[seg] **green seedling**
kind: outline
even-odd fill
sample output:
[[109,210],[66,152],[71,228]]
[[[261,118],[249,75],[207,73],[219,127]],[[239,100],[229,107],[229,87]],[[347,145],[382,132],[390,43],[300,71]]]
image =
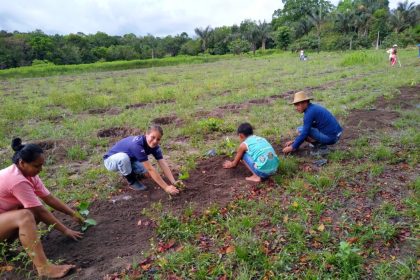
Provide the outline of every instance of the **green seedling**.
[[87,217],[89,215],[89,211],[88,209],[90,205],[90,203],[85,201],[84,201],[80,203],[78,207],[78,210],[81,215]]
[[81,228],[82,232],[85,232],[89,227],[97,225],[97,223],[94,219],[86,217],[89,215],[89,211],[88,209],[91,203],[84,201],[80,203],[78,207],[78,213],[85,218],[84,223]]
[[84,233],[89,227],[97,225],[97,223],[94,219],[88,218],[88,220],[87,218],[81,228],[81,229]]
[[236,146],[237,146],[235,142],[231,141],[229,137],[226,137],[225,139],[224,146],[226,155],[229,155],[227,156],[232,157],[234,154],[236,150]]
[[182,168],[181,168],[178,178],[180,180],[185,180],[189,179],[190,176],[188,170],[187,171],[184,167]]

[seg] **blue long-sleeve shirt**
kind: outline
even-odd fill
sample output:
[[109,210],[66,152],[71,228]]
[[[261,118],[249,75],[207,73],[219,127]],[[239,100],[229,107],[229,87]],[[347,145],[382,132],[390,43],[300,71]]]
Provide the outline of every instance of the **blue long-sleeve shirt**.
[[303,128],[299,136],[295,140],[292,146],[294,150],[298,149],[299,147],[305,140],[309,135],[311,127],[317,128],[320,132],[328,136],[332,137],[336,137],[342,130],[341,126],[333,115],[326,109],[320,105],[316,104],[309,103],[308,107],[304,112],[303,124]]

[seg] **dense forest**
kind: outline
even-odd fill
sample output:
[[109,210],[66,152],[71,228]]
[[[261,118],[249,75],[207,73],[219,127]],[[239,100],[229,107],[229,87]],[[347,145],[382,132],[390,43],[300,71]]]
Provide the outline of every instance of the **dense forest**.
[[92,34],[79,33],[66,35],[48,35],[39,30],[28,33],[0,31],[0,69],[48,63],[61,64],[75,64],[107,61],[158,58],[169,56],[186,55],[239,53],[269,49],[278,49],[295,51],[302,48],[306,50],[343,50],[367,48],[384,48],[394,44],[404,47],[411,44],[420,43],[420,5],[406,1],[398,3],[397,9],[389,9],[389,0],[343,0],[336,6],[325,0],[283,0],[284,8],[274,11],[271,22],[264,22],[245,19],[239,25],[216,27],[197,27],[193,38],[184,32],[175,36],[157,37],[150,34],[143,36],[128,34],[121,36],[111,36],[103,32]]

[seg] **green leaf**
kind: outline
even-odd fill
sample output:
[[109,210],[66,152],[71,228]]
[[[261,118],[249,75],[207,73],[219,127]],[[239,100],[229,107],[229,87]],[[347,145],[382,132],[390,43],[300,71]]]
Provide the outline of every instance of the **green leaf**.
[[89,212],[90,211],[86,209],[84,210],[80,210],[79,213],[84,216],[88,216]]
[[180,174],[178,178],[178,179],[183,180],[187,180],[190,176],[188,171],[187,171],[180,173]]
[[89,207],[90,203],[86,201],[81,201],[78,207],[78,208],[80,211],[81,214],[83,212],[81,211],[87,210]]
[[93,226],[97,225],[97,224],[96,220],[90,218],[85,220],[85,225]]

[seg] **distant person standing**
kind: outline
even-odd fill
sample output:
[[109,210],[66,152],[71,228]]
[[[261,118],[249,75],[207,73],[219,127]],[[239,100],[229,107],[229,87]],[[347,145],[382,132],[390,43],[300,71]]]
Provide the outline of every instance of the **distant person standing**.
[[389,61],[391,66],[394,66],[396,64],[397,60],[397,46],[395,43],[387,52],[389,55]]
[[300,51],[300,56],[299,57],[301,61],[307,60],[306,59],[305,54],[304,55],[304,51],[302,48]]

